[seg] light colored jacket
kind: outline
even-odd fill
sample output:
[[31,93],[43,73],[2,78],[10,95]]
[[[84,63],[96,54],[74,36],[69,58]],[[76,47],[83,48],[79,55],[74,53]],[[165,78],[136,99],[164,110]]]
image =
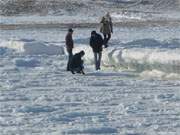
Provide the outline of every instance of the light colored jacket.
[[101,21],[100,24],[101,22],[100,32],[104,34],[109,34],[113,32],[113,26],[111,17],[104,16]]

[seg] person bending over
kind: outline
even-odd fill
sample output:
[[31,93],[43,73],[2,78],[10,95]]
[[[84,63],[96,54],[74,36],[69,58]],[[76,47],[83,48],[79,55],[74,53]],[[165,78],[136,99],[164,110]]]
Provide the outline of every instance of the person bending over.
[[80,52],[75,54],[72,58],[70,64],[70,70],[72,74],[75,74],[76,71],[76,73],[85,74],[83,70],[84,69],[82,57],[86,54],[85,53],[84,51],[80,51]]

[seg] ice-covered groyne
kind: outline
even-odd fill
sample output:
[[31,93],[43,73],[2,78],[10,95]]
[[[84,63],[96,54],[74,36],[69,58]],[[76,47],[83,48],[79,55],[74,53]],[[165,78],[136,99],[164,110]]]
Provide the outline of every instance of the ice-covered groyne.
[[[113,45],[103,50],[102,63],[103,68],[110,68],[117,71],[121,70],[134,71],[139,74],[143,76],[152,76],[169,77],[176,78],[180,77],[180,48],[179,44],[174,44],[178,42],[173,41],[174,45],[170,45],[166,43],[158,45],[158,43],[153,40],[153,41],[146,39],[147,40],[136,41],[128,43],[124,46],[123,45],[113,46]],[[50,43],[43,42],[32,40],[22,40],[14,40],[4,41],[0,42],[0,55],[8,55],[13,53],[27,55],[66,55],[66,50],[63,42],[63,46],[62,44],[57,45]],[[84,57],[86,65],[94,65],[94,59],[92,50],[89,45],[80,44],[75,46],[74,53],[84,50],[85,52],[85,57]],[[27,61],[23,60],[23,66],[26,65]],[[145,45],[148,41],[151,45]],[[22,66],[22,59],[20,62],[20,66]],[[138,46],[139,42],[142,44]],[[19,60],[16,64],[18,65]]]
[[[116,67],[121,67],[129,69],[134,69],[138,71],[142,71],[148,69],[146,70],[151,70],[155,69],[160,70],[167,72],[173,72],[180,73],[180,49],[171,50],[161,49],[156,49],[136,48],[129,49],[115,48],[110,48],[105,50],[104,49],[103,59],[102,57],[103,65],[104,65]],[[85,59],[89,61],[93,61],[93,54],[89,54],[90,50],[91,49],[83,47],[79,47],[78,50],[85,50],[87,55]]]
[[[112,47],[103,50],[102,65],[105,67],[111,67],[117,70],[122,70],[120,69],[127,70],[135,71],[137,72],[144,76],[148,75],[147,76],[151,75],[151,76],[159,74],[160,76],[171,75],[179,76],[180,72],[180,48],[168,49],[170,48],[142,48],[136,47],[128,48]],[[80,46],[76,48],[75,52],[77,52],[81,50],[85,50],[86,56],[85,54],[85,59],[88,63],[93,64],[93,54],[91,48],[88,46]]]

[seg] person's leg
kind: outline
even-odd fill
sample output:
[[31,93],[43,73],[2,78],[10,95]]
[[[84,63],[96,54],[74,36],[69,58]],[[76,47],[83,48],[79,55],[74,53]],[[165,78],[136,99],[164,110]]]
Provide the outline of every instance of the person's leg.
[[83,63],[84,63],[82,59],[81,62],[81,64],[79,65],[80,66],[75,69],[77,73],[82,73],[82,72],[84,68]]
[[108,47],[107,42],[108,44],[108,39],[107,34],[103,34],[104,36],[104,42],[103,40],[104,44],[104,47],[107,48]]
[[111,33],[109,33],[107,39],[107,44],[111,38]]
[[104,35],[104,41],[106,41],[107,37],[107,36],[104,32],[103,37]]
[[73,70],[77,73],[80,73],[81,71],[81,67],[78,67]]
[[70,71],[72,72],[70,73],[75,74],[73,70]]
[[70,63],[73,56],[72,51],[72,49],[67,50],[68,52],[68,60],[67,67],[67,71],[70,71]]
[[84,61],[82,59],[81,62],[80,69],[83,70],[84,68]]
[[107,34],[104,34],[103,33],[104,37],[103,43],[106,48],[107,42]]
[[98,64],[98,68],[100,71],[101,67],[100,69],[102,55],[102,52],[99,52],[98,55],[98,61],[97,59],[98,63],[97,66]]
[[85,73],[82,69],[81,72],[81,74],[85,75]]
[[94,57],[95,69],[98,70],[97,59],[97,54],[98,53],[94,52]]
[[107,43],[111,38],[111,33],[108,34]]
[[81,74],[85,74],[83,70],[83,68],[85,67],[82,66],[78,67],[72,70],[71,71],[72,74],[75,74],[75,72]]
[[85,75],[84,68],[84,61],[82,59],[81,63],[81,67],[80,65],[81,72],[80,70],[81,74]]
[[85,74],[82,67],[80,67],[76,69],[77,71],[77,73],[81,74]]

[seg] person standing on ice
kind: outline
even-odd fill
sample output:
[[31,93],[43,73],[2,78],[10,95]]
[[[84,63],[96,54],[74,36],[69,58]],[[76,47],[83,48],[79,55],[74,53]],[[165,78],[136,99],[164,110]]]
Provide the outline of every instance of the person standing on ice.
[[94,54],[95,68],[96,70],[100,70],[101,61],[103,46],[103,39],[101,35],[97,33],[95,32],[97,31],[92,31],[91,34],[90,41],[90,45],[92,49]]
[[85,54],[85,52],[84,51],[80,51],[80,52],[75,54],[72,58],[70,62],[70,63],[69,67],[71,72],[73,73],[71,74],[75,74],[75,72],[82,74],[85,74],[83,70],[84,68],[83,63],[84,63],[82,59],[82,58]]
[[111,37],[111,33],[113,33],[113,25],[111,17],[109,12],[106,12],[108,13],[104,16],[102,18],[100,23],[101,23],[100,31],[104,36],[104,45],[106,49],[108,46],[108,41],[109,41]]
[[73,53],[72,53],[74,46],[74,42],[72,37],[73,33],[73,31],[70,27],[70,29],[68,29],[68,32],[65,38],[66,45],[66,49],[68,53],[68,60],[67,67],[67,71],[70,71],[70,67],[68,66],[70,66],[70,62],[73,56]]

